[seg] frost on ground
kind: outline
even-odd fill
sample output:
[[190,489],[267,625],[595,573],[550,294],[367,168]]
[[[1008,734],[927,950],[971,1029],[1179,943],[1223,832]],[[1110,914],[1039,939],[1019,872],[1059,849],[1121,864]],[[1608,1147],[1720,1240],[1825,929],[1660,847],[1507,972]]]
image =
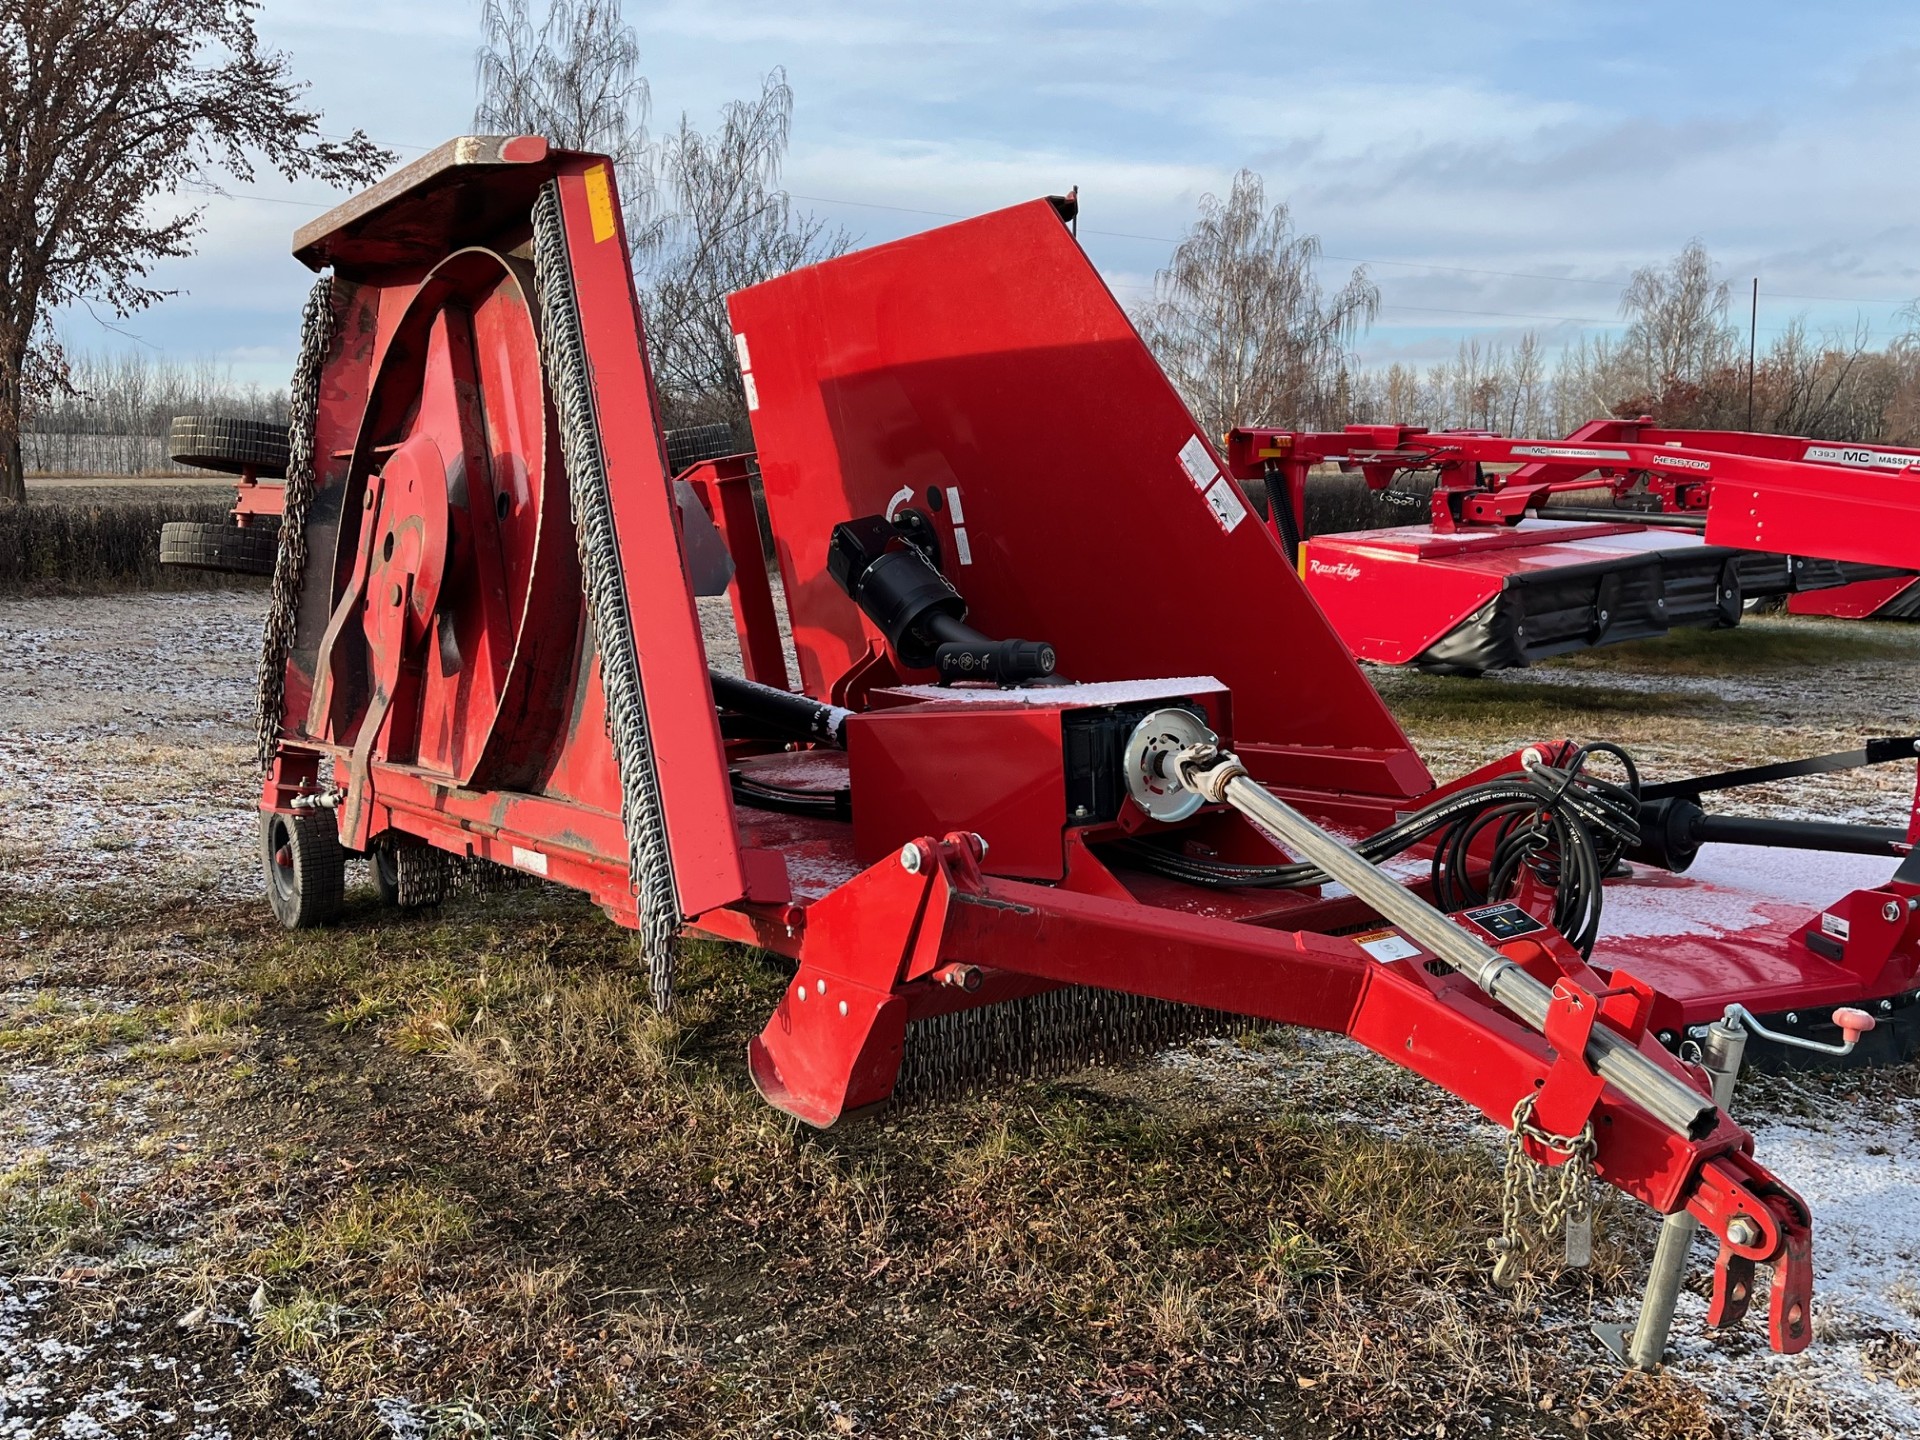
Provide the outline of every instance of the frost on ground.
[[[1782,1432],[1901,1439],[1920,1434],[1920,1177],[1920,1101],[1890,1102],[1871,1111],[1852,1110],[1834,1123],[1746,1115],[1760,1157],[1807,1200],[1814,1216],[1815,1344],[1798,1356],[1777,1356],[1755,1337],[1758,1320],[1750,1320],[1742,1343],[1731,1344],[1704,1334],[1705,1297],[1697,1291],[1683,1295],[1674,1334],[1672,1367],[1725,1401],[1769,1420]],[[1711,1266],[1712,1250],[1700,1240],[1693,1255],[1696,1282]],[[1765,1298],[1755,1296],[1755,1317],[1764,1315]],[[1612,1318],[1626,1321],[1631,1311],[1624,1308]]]
[[265,596],[259,591],[212,591],[95,597],[0,600],[0,897],[21,893],[66,894],[110,884],[159,895],[256,893],[259,883],[251,858],[258,776],[251,760],[254,675]]
[[[0,899],[80,905],[107,887],[161,899],[254,896],[253,668],[264,596],[233,592],[0,602]],[[156,1331],[246,1329],[250,1288],[177,1315],[144,1313],[113,1292],[114,1278],[164,1263],[167,1246],[191,1247],[207,1222],[189,1203],[166,1204],[136,1244],[109,1223],[122,1198],[151,1185],[165,1155],[202,1145],[174,1098],[118,1044],[70,1065],[0,1051],[0,1177],[28,1166],[36,1195],[75,1211],[62,1222],[97,1240],[45,1267],[0,1275],[0,1437],[165,1434],[209,1440],[224,1433],[217,1407],[203,1398],[214,1372],[152,1340]],[[1849,1103],[1838,1090],[1810,1095],[1767,1084],[1737,1108],[1756,1134],[1758,1154],[1814,1206],[1818,1345],[1797,1358],[1769,1354],[1758,1313],[1739,1337],[1704,1338],[1701,1296],[1685,1296],[1675,1334],[1674,1371],[1711,1394],[1738,1434],[1895,1436],[1920,1434],[1920,1100],[1898,1097]],[[1634,746],[1662,775],[1770,759],[1770,745],[1799,755],[1856,744],[1862,734],[1917,730],[1910,660],[1872,659],[1837,674],[1789,673],[1675,678],[1596,668],[1507,677],[1522,685],[1700,692],[1740,707],[1736,724]],[[1480,1150],[1496,1166],[1502,1131],[1453,1098],[1339,1038],[1289,1033],[1253,1045],[1207,1042],[1163,1055],[1159,1065],[1232,1107],[1285,1106],[1399,1137]],[[1660,937],[1681,913],[1691,932],[1730,936],[1772,920],[1753,893],[1812,907],[1881,876],[1873,862],[1839,856],[1790,868],[1714,851],[1703,857],[1687,909],[1624,890],[1609,912],[1614,937]],[[1812,780],[1740,801],[1761,811],[1898,824],[1911,797],[1911,769],[1890,767],[1867,776]],[[1097,1431],[1059,1397],[1007,1395],[1007,1429]],[[1439,771],[1456,774],[1531,736],[1486,734],[1423,745]],[[433,1406],[397,1396],[374,1403],[371,1419],[388,1435],[425,1434]],[[725,601],[704,601],[700,613],[714,664],[732,670],[740,664]],[[63,993],[85,1016],[112,1016],[125,1000],[107,991]],[[36,1002],[30,990],[0,990],[0,1020]],[[77,1302],[98,1308],[89,1330],[52,1320]],[[286,1383],[315,1400],[320,1382],[289,1366]],[[1703,1240],[1695,1256],[1694,1289],[1701,1290],[1711,1255]],[[841,875],[807,876],[824,889]],[[1624,1305],[1596,1319],[1627,1319]]]

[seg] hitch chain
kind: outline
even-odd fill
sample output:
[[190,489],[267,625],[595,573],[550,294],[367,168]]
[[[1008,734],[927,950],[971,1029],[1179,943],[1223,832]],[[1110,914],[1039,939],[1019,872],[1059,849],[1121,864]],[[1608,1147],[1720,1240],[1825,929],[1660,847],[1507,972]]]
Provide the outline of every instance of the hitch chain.
[[[1564,1237],[1565,1265],[1584,1269],[1591,1260],[1595,1141],[1591,1121],[1575,1137],[1552,1134],[1532,1122],[1535,1092],[1528,1092],[1516,1105],[1503,1161],[1502,1234],[1489,1244],[1496,1256],[1492,1277],[1495,1286],[1510,1288],[1517,1283],[1529,1260],[1551,1243],[1556,1234]],[[1524,1144],[1529,1139],[1540,1149],[1566,1157],[1563,1164],[1552,1168],[1534,1159]]]

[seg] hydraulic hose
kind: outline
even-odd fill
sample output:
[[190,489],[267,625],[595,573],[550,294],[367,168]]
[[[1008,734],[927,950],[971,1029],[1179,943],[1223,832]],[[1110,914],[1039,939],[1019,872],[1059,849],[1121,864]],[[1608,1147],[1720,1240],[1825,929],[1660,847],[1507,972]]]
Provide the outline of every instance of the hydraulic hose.
[[711,670],[708,675],[715,700],[721,707],[760,721],[794,738],[844,748],[844,727],[853,712],[800,695]]
[[[1182,753],[1172,766],[1182,784],[1208,800],[1232,806],[1345,887],[1403,933],[1466,976],[1487,995],[1536,1030],[1544,1033],[1553,992],[1512,960],[1470,934],[1256,782],[1235,757],[1202,745]],[[1719,1113],[1712,1100],[1654,1062],[1618,1033],[1597,1025],[1591,1032],[1585,1057],[1599,1075],[1675,1132],[1696,1140],[1713,1131]]]

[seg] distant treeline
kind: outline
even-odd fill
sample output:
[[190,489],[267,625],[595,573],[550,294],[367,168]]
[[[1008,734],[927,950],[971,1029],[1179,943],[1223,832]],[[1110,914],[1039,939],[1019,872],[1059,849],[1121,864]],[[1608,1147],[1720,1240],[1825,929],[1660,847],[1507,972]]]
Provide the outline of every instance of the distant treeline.
[[112,476],[187,472],[166,456],[167,429],[175,415],[205,414],[286,422],[287,392],[235,380],[231,370],[210,359],[183,360],[138,352],[104,354],[82,353],[70,356],[72,392],[36,407],[28,416],[23,441],[23,460],[29,474]]

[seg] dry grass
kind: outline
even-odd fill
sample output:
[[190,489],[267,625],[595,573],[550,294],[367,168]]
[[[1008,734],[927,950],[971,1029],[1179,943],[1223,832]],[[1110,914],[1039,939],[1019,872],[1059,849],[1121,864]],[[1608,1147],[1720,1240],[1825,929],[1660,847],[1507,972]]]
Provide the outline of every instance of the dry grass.
[[0,507],[0,593],[90,594],[129,589],[202,589],[260,586],[264,580],[159,565],[160,526],[171,521],[224,522],[233,503],[229,492],[190,492],[179,498],[155,499],[144,496],[83,500],[58,491],[59,498]]
[[[283,1433],[290,1414],[322,1434],[363,1432],[379,1396],[432,1397],[423,1415],[450,1433],[1011,1435],[1043,1430],[1149,1432],[1192,1420],[1216,1434],[1574,1433],[1707,1435],[1664,1403],[1646,1424],[1615,1424],[1609,1380],[1484,1281],[1497,1175],[1485,1152],[1387,1138],[1284,1105],[1239,1113],[1181,1081],[1023,1084],[818,1135],[769,1110],[746,1082],[740,1049],[783,982],[778,969],[727,946],[689,946],[677,1019],[654,1014],[623,935],[574,898],[529,891],[448,906],[438,918],[378,911],[362,896],[341,929],[287,937],[244,910],[148,917],[146,924],[187,941],[150,950],[103,918],[37,918],[36,966],[79,983],[154,991],[151,1049],[92,1053],[190,1107],[201,1138],[98,1217],[63,1177],[13,1181],[9,1223],[40,1252],[150,1242],[191,1215],[190,1239],[168,1263],[114,1274],[117,1290],[167,1321],[145,1338],[222,1374],[222,1421],[237,1435]],[[288,1364],[318,1378],[325,1400],[292,1396],[275,1376]],[[197,1065],[154,1063],[203,1036],[220,1038]],[[172,1316],[242,1314],[240,1330]]]
[[130,1044],[145,1038],[151,1029],[151,1013],[108,1006],[87,997],[65,998],[57,988],[37,990],[32,999],[0,1022],[0,1054],[28,1060],[49,1061],[81,1055],[109,1046]]
[[1777,616],[1750,616],[1732,630],[1677,629],[1662,637],[1584,651],[1544,663],[1543,668],[1581,672],[1619,672],[1679,676],[1739,676],[1804,668],[1808,671],[1871,660],[1920,659],[1920,628],[1909,625],[1811,621]]
[[1696,733],[1703,718],[1719,723],[1746,718],[1742,709],[1713,695],[1603,686],[1575,681],[1563,684],[1397,672],[1374,676],[1407,732],[1420,738],[1488,737],[1490,745],[1517,734],[1547,738],[1574,734],[1640,740]]

